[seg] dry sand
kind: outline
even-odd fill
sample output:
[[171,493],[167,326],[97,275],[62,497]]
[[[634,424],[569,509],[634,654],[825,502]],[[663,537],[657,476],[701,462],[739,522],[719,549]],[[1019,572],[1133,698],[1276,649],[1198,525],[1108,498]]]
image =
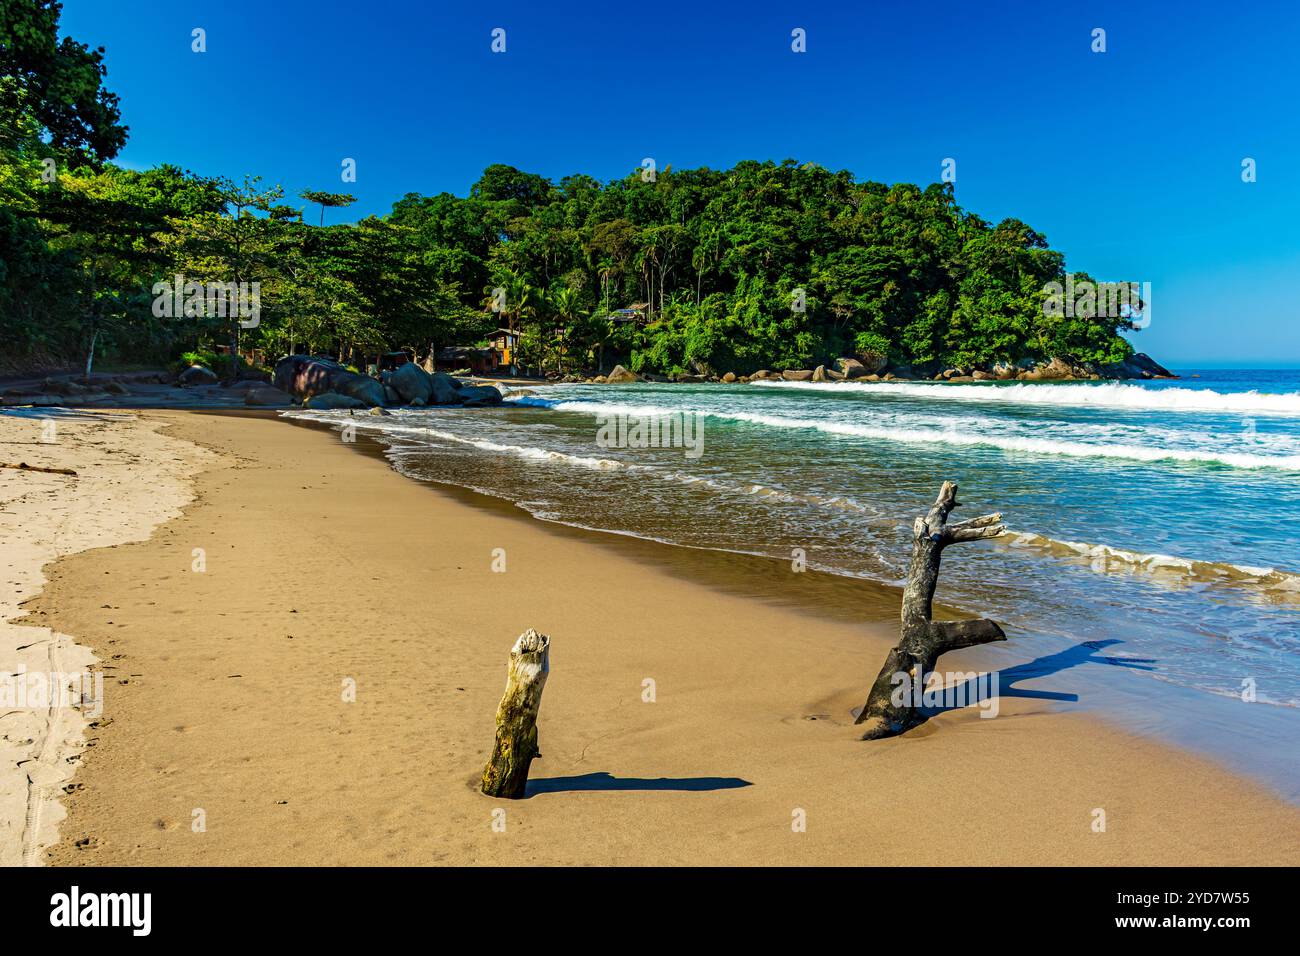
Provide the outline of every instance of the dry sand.
[[[815,616],[739,586],[718,589],[696,579],[683,552],[661,548],[658,561],[636,560],[603,536],[566,532],[405,479],[328,433],[267,418],[147,411],[140,418],[219,453],[196,481],[197,499],[146,541],[63,556],[30,610],[112,663],[104,715],[77,773],[59,843],[45,854],[55,864],[1272,864],[1297,862],[1300,809],[1206,761],[1042,701],[1008,700],[995,720],[968,710],[944,714],[899,739],[860,743],[850,717],[893,638],[882,594],[863,586],[863,601],[878,627]],[[511,643],[529,625],[552,636],[552,670],[542,703],[536,796],[511,803],[477,793]],[[953,670],[979,662],[973,650],[944,658]],[[138,496],[111,504],[115,512],[144,508]],[[496,548],[506,549],[506,572],[492,571]],[[140,445],[136,457],[176,454]],[[193,570],[194,548],[203,548],[205,570]],[[1029,684],[1063,691],[1048,678]]]
[[190,443],[158,435],[159,422],[144,423],[132,416],[76,415],[59,417],[54,409],[48,417],[23,418],[0,415],[0,463],[75,469],[76,476],[0,468],[0,572],[5,576],[0,594],[0,797],[0,865],[36,864],[43,849],[55,841],[63,810],[56,798],[72,778],[86,743],[86,726],[97,718],[103,694],[94,681],[95,655],[71,637],[43,625],[46,616],[36,613],[23,626],[11,623],[45,583],[42,568],[63,555],[142,539],[191,499],[190,477],[213,456]]

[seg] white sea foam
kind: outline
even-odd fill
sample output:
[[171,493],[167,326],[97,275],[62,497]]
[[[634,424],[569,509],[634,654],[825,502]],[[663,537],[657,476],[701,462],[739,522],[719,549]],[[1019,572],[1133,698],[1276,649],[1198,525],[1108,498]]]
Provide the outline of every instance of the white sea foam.
[[1271,591],[1290,592],[1300,597],[1300,574],[1270,568],[1179,557],[1158,553],[1142,553],[1110,546],[1056,539],[1031,532],[1009,531],[1002,538],[1012,547],[1029,548],[1060,557],[1076,557],[1087,560],[1096,571],[1108,571],[1115,565],[1137,571],[1172,574],[1196,581],[1256,587]]
[[1065,456],[1077,458],[1110,458],[1143,462],[1176,461],[1225,465],[1242,469],[1276,469],[1300,471],[1300,455],[1263,455],[1250,453],[1218,451],[1201,448],[1175,448],[1115,443],[1092,443],[1026,436],[963,431],[952,428],[890,427],[836,421],[829,419],[810,419],[736,411],[670,409],[658,406],[641,406],[579,400],[532,402],[559,410],[593,413],[649,415],[675,411],[783,429],[812,429],[828,434],[912,444],[931,444],[968,447],[988,447],[1010,452]]
[[1253,390],[1236,393],[1223,393],[1212,390],[1177,387],[1146,388],[1135,384],[1109,382],[1097,384],[1077,383],[952,384],[903,382],[834,382],[826,383],[760,381],[751,384],[766,388],[820,391],[849,395],[876,395],[952,401],[1144,410],[1237,413],[1255,415],[1300,416],[1300,392],[1268,393]]

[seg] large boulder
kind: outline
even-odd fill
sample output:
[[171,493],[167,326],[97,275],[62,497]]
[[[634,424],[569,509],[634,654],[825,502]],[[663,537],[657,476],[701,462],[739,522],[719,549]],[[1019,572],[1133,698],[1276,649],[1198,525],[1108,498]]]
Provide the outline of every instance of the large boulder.
[[865,374],[878,374],[884,370],[888,365],[888,360],[887,356],[879,352],[867,350],[858,353],[856,357],[865,369]]
[[348,371],[337,362],[326,357],[305,355],[290,355],[276,363],[272,383],[278,388],[300,398],[331,391],[336,377]]
[[734,372],[728,371],[722,377],[722,382],[727,384],[736,383],[737,377]]
[[327,392],[314,395],[303,402],[303,408],[315,410],[355,409],[367,407],[367,403],[353,397],[333,392]]
[[638,381],[636,374],[630,371],[620,364],[615,366],[606,376],[606,382],[610,384],[623,384],[634,383]]
[[813,372],[811,380],[813,382],[822,383],[828,381],[827,376],[827,371],[824,365],[819,365]]
[[293,400],[289,394],[273,386],[267,385],[257,385],[246,390],[244,397],[244,404],[250,406],[285,406],[291,404]]
[[418,365],[408,362],[395,369],[387,379],[386,385],[397,392],[402,402],[410,404],[419,399],[421,404],[429,404],[434,391],[431,375]]
[[1019,375],[1018,378],[1025,381],[1056,381],[1073,379],[1077,377],[1076,370],[1069,361],[1059,357],[1053,357],[1051,360]]
[[494,406],[502,404],[503,396],[497,388],[491,385],[463,385],[458,389],[461,400],[466,407],[479,407]]
[[459,391],[461,383],[456,379],[444,372],[435,372],[430,377],[431,398],[425,404],[447,405],[458,404],[462,401]]
[[1147,373],[1153,377],[1162,378],[1175,378],[1179,377],[1152,359],[1146,353],[1136,353],[1127,360],[1127,364]]
[[177,378],[177,384],[187,387],[217,384],[218,376],[212,371],[201,365],[192,365],[181,372]]
[[781,373],[781,378],[787,381],[796,381],[800,382],[809,381],[813,378],[814,372],[811,370],[786,370]]
[[834,364],[835,370],[841,373],[845,379],[852,379],[862,377],[870,372],[858,359],[850,357],[842,357],[837,359]]
[[345,370],[334,378],[331,389],[339,394],[357,399],[367,406],[382,406],[385,402],[384,386],[377,380],[366,375],[350,372]]

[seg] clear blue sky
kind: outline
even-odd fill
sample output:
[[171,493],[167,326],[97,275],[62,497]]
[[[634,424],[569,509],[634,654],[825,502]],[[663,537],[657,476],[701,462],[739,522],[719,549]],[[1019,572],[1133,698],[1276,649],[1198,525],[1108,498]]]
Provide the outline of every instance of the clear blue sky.
[[[293,196],[306,187],[355,193],[352,217],[385,213],[406,192],[465,194],[484,166],[500,161],[555,178],[580,170],[605,181],[626,174],[648,156],[662,166],[725,168],[739,160],[797,158],[883,182],[936,182],[944,157],[956,159],[958,202],[990,220],[1016,216],[1045,234],[1071,266],[1103,279],[1152,282],[1152,324],[1133,341],[1168,365],[1300,366],[1300,183],[1293,172],[1300,144],[1300,4],[1289,2],[925,2],[785,3],[622,2],[605,4],[448,2],[426,0],[65,0],[64,31],[107,50],[108,86],[120,94],[131,137],[119,161],[138,168],[169,161],[208,175],[258,173]],[[807,31],[807,54],[792,53],[790,33],[797,26]],[[339,181],[342,158],[357,160],[357,183]],[[194,27],[206,29],[208,52],[190,51]],[[1257,160],[1258,182],[1241,182],[1244,157]],[[506,29],[506,53],[491,53],[491,30]],[[1090,52],[1095,27],[1106,29],[1106,53]]]

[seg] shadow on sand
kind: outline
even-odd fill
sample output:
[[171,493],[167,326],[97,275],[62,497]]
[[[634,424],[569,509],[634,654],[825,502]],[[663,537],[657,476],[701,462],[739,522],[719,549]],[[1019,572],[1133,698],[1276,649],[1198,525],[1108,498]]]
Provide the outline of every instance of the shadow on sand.
[[[1018,682],[1048,676],[1084,664],[1101,664],[1148,671],[1155,670],[1156,659],[1102,656],[1101,652],[1111,646],[1122,642],[1116,639],[1095,641],[1086,641],[1056,653],[1040,657],[1020,665],[998,672],[998,697],[1077,702],[1080,698],[1075,694],[1020,688],[1015,686]],[[955,686],[955,700],[971,702],[977,699],[976,695],[988,689],[975,680],[968,680]],[[962,705],[951,707],[927,707],[922,710],[926,719],[950,710],[963,709]]]
[[526,797],[547,793],[591,791],[667,791],[700,792],[740,788],[753,785],[748,781],[733,777],[653,778],[618,778],[604,771],[577,776],[544,778],[527,781]]

